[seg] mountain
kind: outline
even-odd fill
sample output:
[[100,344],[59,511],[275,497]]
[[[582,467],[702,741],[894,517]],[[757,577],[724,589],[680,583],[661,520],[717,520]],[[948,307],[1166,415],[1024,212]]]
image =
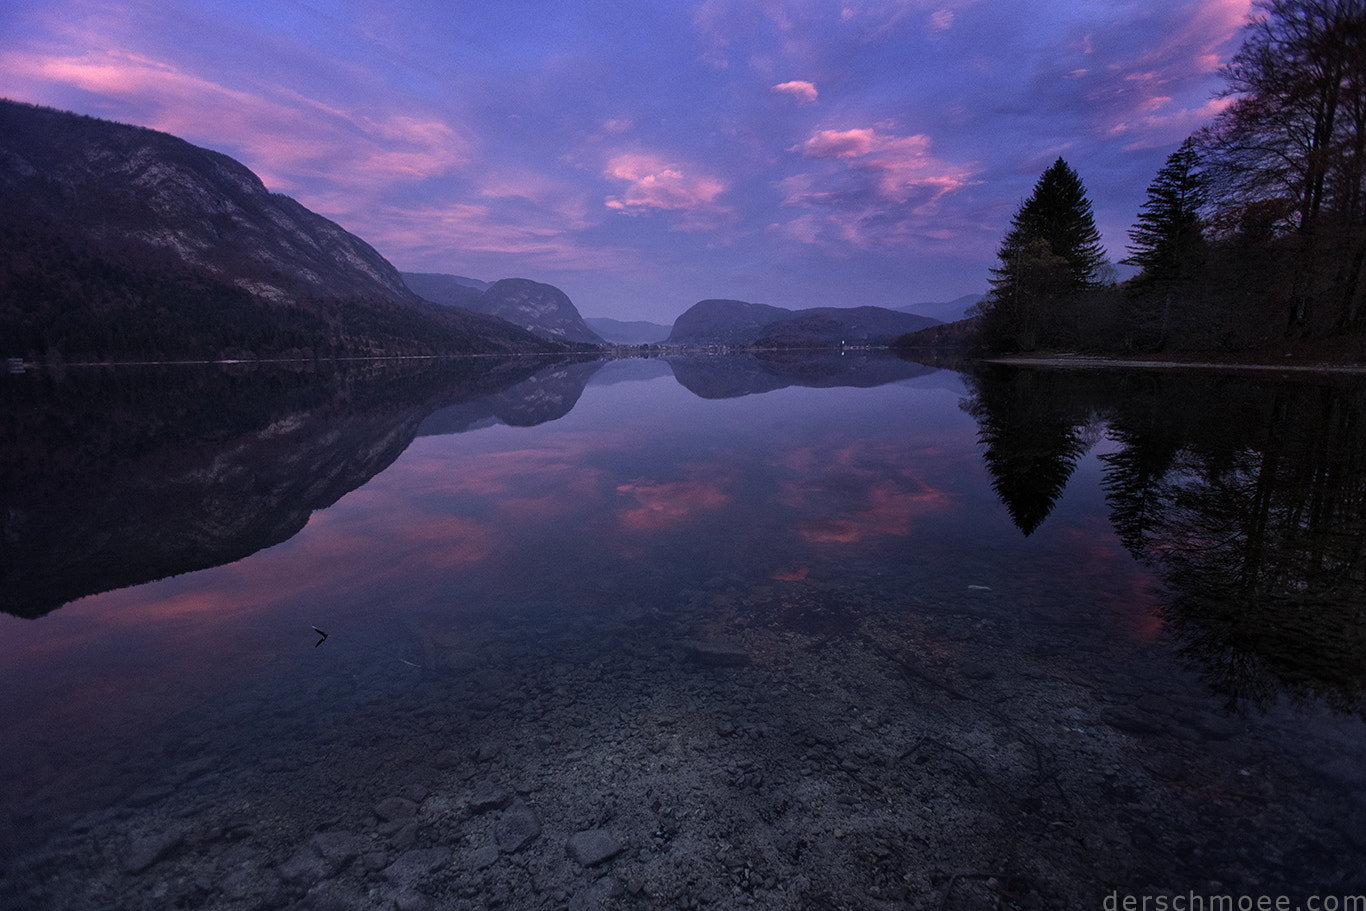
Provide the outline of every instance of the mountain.
[[647,321],[620,321],[608,318],[585,318],[585,323],[597,334],[608,342],[627,345],[659,344],[664,342],[670,334],[671,327]]
[[962,319],[965,315],[968,309],[981,300],[984,295],[978,294],[968,294],[947,302],[931,302],[914,304],[895,308],[898,312],[902,312],[928,316],[943,322],[951,322]]
[[447,306],[456,306],[477,311],[484,292],[492,284],[458,276],[435,273],[412,273],[404,272],[399,274],[407,288],[425,300]]
[[773,347],[803,347],[848,344],[886,345],[901,335],[936,325],[938,321],[927,317],[870,306],[850,308],[814,308],[797,312],[793,318],[776,322],[766,327],[755,344]]
[[521,331],[483,316],[429,305],[407,288],[397,270],[364,241],[288,197],[270,192],[256,175],[235,160],[164,133],[0,99],[0,339],[5,355],[128,358],[215,357],[226,351],[250,355],[310,352],[315,355],[415,354],[547,350],[547,346]]
[[588,326],[568,296],[555,286],[521,278],[508,278],[490,284],[458,276],[435,273],[400,273],[407,287],[426,300],[441,304],[461,307],[501,318],[547,340],[598,345],[605,341]]
[[600,345],[603,340],[586,325],[582,317],[566,294],[554,286],[522,278],[506,278],[496,282],[484,292],[481,311],[501,318],[543,337]]
[[708,345],[749,344],[758,338],[764,328],[770,324],[794,315],[790,309],[729,299],[708,299],[697,302],[675,320],[667,341],[670,345]]
[[938,320],[877,307],[834,308],[828,307],[797,310],[733,300],[714,299],[698,302],[676,320],[668,339],[670,345],[760,345],[766,347],[812,347],[837,346],[841,343],[883,345],[902,335],[937,324]]

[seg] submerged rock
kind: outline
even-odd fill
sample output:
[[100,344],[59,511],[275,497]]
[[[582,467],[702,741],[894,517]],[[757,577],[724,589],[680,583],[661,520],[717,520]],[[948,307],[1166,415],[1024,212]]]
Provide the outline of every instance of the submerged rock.
[[418,808],[417,803],[404,797],[391,797],[382,801],[373,808],[374,814],[381,820],[388,822],[411,819],[416,816]]
[[503,853],[515,853],[528,845],[541,834],[541,824],[539,816],[534,809],[519,801],[507,810],[494,825],[494,835],[497,846]]
[[126,873],[141,873],[169,855],[184,843],[184,834],[177,831],[171,831],[138,838],[129,844],[122,856],[122,866]]
[[431,848],[409,850],[400,855],[387,867],[383,870],[382,875],[391,881],[410,885],[450,864],[452,854],[449,848],[439,846]]
[[750,655],[742,648],[733,644],[717,641],[688,640],[680,643],[689,659],[702,665],[731,667],[748,665],[751,661]]
[[587,868],[605,862],[620,853],[624,847],[619,839],[604,829],[592,829],[575,833],[569,838],[566,846],[568,854],[576,861]]
[[476,814],[480,814],[506,807],[512,802],[512,792],[488,779],[484,779],[474,785],[468,799],[468,804],[471,811]]
[[334,876],[351,860],[360,854],[365,844],[364,839],[354,833],[339,831],[316,834],[288,860],[278,868],[278,874],[283,880],[309,885]]

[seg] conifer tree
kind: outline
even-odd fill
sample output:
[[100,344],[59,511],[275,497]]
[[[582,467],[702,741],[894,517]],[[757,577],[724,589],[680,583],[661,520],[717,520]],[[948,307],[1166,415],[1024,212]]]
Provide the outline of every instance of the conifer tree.
[[1166,345],[1172,324],[1173,312],[1183,294],[1198,277],[1205,262],[1207,245],[1200,211],[1206,200],[1205,178],[1200,169],[1200,154],[1193,139],[1188,138],[1167,160],[1147,190],[1147,198],[1130,233],[1129,256],[1121,262],[1141,267],[1142,271],[1127,285],[1134,298],[1129,317],[1138,343],[1143,346],[1160,348]]
[[1084,291],[1095,288],[1106,257],[1082,181],[1061,157],[1040,176],[1032,193],[1016,213],[998,252],[999,266],[992,269],[991,291],[979,306],[979,338],[984,347],[1005,350],[1025,350],[1057,344],[1061,339],[1062,315]]
[[1194,277],[1204,256],[1205,239],[1200,210],[1206,200],[1205,181],[1199,169],[1200,157],[1193,139],[1188,139],[1170,155],[1147,191],[1147,198],[1130,233],[1129,256],[1121,262],[1141,267],[1143,271],[1135,280],[1138,284],[1187,281]]

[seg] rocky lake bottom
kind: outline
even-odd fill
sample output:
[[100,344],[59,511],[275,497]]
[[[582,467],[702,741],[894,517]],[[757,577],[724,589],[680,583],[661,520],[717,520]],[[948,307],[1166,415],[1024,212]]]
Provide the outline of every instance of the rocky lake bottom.
[[1156,639],[1136,645],[1088,624],[1065,623],[1066,604],[1003,615],[1000,592],[986,585],[945,587],[856,571],[834,582],[810,578],[750,586],[723,577],[680,594],[671,608],[641,604],[604,582],[594,600],[619,607],[587,614],[551,604],[455,623],[412,621],[377,646],[336,635],[276,662],[256,683],[208,703],[109,753],[83,757],[81,778],[53,777],[18,806],[0,896],[4,908],[402,909],[548,908],[1025,909],[1098,907],[1113,895],[1343,895],[1360,886],[1366,849],[1366,783],[1352,753],[1360,721],[1324,715],[1313,741],[1291,741],[1276,712],[1226,715]]

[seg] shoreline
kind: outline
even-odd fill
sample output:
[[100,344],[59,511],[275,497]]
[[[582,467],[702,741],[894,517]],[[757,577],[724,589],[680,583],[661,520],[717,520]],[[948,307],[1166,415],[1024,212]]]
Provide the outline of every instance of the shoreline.
[[1225,361],[1207,358],[1188,360],[1137,358],[1109,355],[1055,354],[987,357],[978,359],[985,363],[1019,366],[1071,369],[1200,370],[1227,372],[1240,371],[1353,374],[1366,376],[1366,364],[1358,363],[1298,362],[1280,364],[1262,361]]

